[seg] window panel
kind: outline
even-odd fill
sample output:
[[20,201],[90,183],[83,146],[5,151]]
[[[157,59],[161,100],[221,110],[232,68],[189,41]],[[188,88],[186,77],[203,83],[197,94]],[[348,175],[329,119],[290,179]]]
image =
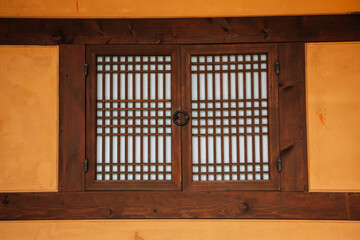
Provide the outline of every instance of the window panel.
[[[270,172],[268,171],[259,170],[255,179],[254,175],[255,173],[254,164],[257,162],[265,167],[265,169],[269,169],[267,160],[268,150],[268,145],[263,143],[263,136],[267,137],[267,132],[262,130],[268,127],[267,123],[263,124],[255,121],[262,117],[262,110],[267,110],[267,101],[266,94],[263,94],[261,100],[258,93],[263,89],[267,89],[266,79],[262,80],[266,76],[267,72],[260,73],[260,82],[259,77],[258,66],[262,64],[266,64],[266,54],[253,54],[245,56],[245,61],[253,63],[251,64],[246,64],[246,70],[240,70],[235,68],[235,59],[244,59],[244,55],[198,56],[192,56],[191,63],[192,102],[200,104],[200,108],[192,109],[192,120],[203,121],[208,120],[203,129],[203,131],[197,132],[197,128],[193,127],[193,146],[192,151],[193,165],[207,171],[194,172],[193,177],[194,181],[209,181],[209,175],[213,175],[208,169],[211,164],[208,162],[210,153],[212,157],[217,149],[218,153],[217,163],[213,165],[217,169],[214,181],[250,181],[265,180],[264,176]],[[245,176],[243,180],[240,177],[240,155],[246,155],[245,168]],[[239,116],[239,111],[247,112],[243,123],[235,123]],[[212,101],[210,91],[219,88],[217,101]],[[214,137],[218,139],[218,144],[216,148],[210,147],[209,142]],[[217,133],[208,133],[218,122],[219,128]],[[220,116],[207,116],[216,109],[220,110]],[[244,86],[238,87],[243,84],[243,79],[238,78],[240,72],[246,76],[246,80]],[[213,75],[217,81],[219,86],[212,86],[212,81]],[[229,123],[235,119],[234,127],[229,130]],[[212,71],[214,64],[219,64],[219,70]],[[246,141],[240,141],[240,147],[237,144],[241,137],[245,137]],[[213,58],[222,62],[212,62]],[[267,122],[267,115],[265,114],[263,119]],[[243,90],[241,95],[237,89]],[[245,128],[246,132],[239,130]],[[246,94],[246,99],[241,98]],[[259,106],[259,100],[263,105]],[[237,154],[239,151],[239,158]]]
[[[268,65],[273,63],[276,51],[273,46],[267,47],[262,46],[258,48],[254,45],[246,47],[232,45],[212,46],[203,45],[186,47],[187,59],[183,62],[186,66],[187,84],[190,98],[187,102],[188,110],[191,114],[191,138],[192,144],[182,151],[190,151],[187,162],[189,169],[183,169],[192,177],[185,179],[185,188],[196,190],[227,189],[276,189],[278,185],[278,175],[274,167],[275,157],[278,153],[278,140],[276,135],[269,137],[270,133],[276,133],[278,128],[276,119],[277,111],[275,100],[277,95],[277,90],[272,87],[273,83],[268,81],[270,75],[271,81],[275,81],[275,75],[269,70]],[[272,95],[268,98],[268,91],[272,91]]]
[[[171,56],[123,56],[97,56],[97,79],[98,93],[97,100],[98,134],[97,143],[98,149],[96,169],[96,180],[101,181],[115,180],[120,181],[139,181],[144,180],[171,181],[171,176],[171,172],[166,171],[167,167],[171,166],[171,160],[164,157],[171,157],[171,150],[168,146],[170,153],[164,154],[167,145],[172,141],[164,142],[164,136],[171,136],[171,120],[168,126],[165,121],[172,118],[168,116],[164,116],[163,111],[171,111],[171,88],[167,87],[164,78],[164,74],[171,73],[171,70],[165,70],[163,64],[171,65]],[[124,74],[120,84],[124,89],[124,98],[118,101],[118,95],[122,89],[118,88],[117,74]],[[144,126],[150,122],[150,132],[144,133]],[[146,120],[144,124],[144,112],[150,112],[150,116],[146,116]],[[123,162],[119,161],[121,149],[123,152]],[[119,136],[126,136],[117,145]],[[146,149],[142,148],[144,140],[148,145]],[[126,112],[124,117],[118,117],[122,111]],[[120,132],[121,125],[125,127],[125,132]],[[144,139],[146,135],[150,136],[150,141]],[[147,64],[150,58],[150,70]],[[150,169],[150,178],[148,178],[148,169]],[[120,125],[117,120],[124,120]],[[169,177],[163,178],[167,173]],[[170,129],[165,132],[165,128]],[[150,75],[150,79],[146,76]]]
[[89,89],[93,86],[97,96],[88,103],[94,109],[95,117],[90,111],[89,116],[96,118],[95,148],[90,155],[94,163],[94,167],[88,176],[87,189],[122,189],[147,190],[177,189],[180,181],[180,157],[173,153],[174,144],[180,141],[179,130],[173,127],[172,120],[172,108],[179,108],[179,95],[173,96],[174,87],[179,88],[177,81],[172,87],[172,81],[176,80],[174,76],[177,62],[176,51],[177,47],[128,47],[130,48],[120,47],[89,47],[89,63],[95,66],[95,71],[90,72],[92,84]]

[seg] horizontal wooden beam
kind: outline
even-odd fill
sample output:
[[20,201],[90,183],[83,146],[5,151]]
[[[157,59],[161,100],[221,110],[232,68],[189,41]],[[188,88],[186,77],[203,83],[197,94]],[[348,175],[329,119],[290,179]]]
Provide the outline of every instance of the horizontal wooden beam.
[[186,44],[264,42],[294,42],[298,41],[305,42],[330,41],[360,41],[360,14],[351,14],[349,15],[315,16],[297,16],[263,17],[221,18],[173,19],[0,19],[0,44]]
[[291,219],[360,220],[360,193],[316,193],[294,192],[174,192],[61,192],[57,193],[0,193],[0,220],[67,219],[110,219],[133,218],[201,218],[276,219]]

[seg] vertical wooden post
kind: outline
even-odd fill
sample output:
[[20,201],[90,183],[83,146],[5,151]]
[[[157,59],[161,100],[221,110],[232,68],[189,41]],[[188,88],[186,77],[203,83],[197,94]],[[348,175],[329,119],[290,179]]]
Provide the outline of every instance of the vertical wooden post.
[[59,191],[83,191],[85,188],[85,175],[84,171],[85,151],[85,73],[84,69],[85,59],[85,45],[60,45],[59,60],[59,70],[60,74],[59,85],[59,156]]
[[280,43],[278,46],[278,53],[280,65],[279,84],[279,110],[280,132],[280,154],[282,159],[281,188],[282,191],[308,191],[308,185],[307,152],[306,119],[306,103],[305,80],[305,54],[304,43]]

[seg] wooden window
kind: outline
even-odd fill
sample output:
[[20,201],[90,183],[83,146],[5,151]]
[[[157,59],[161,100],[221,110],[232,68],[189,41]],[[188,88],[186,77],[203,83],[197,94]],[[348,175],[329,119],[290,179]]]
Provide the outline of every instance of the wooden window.
[[180,171],[181,157],[180,153],[181,129],[172,123],[172,112],[180,108],[180,82],[178,78],[179,52],[179,47],[175,46],[87,46],[87,60],[90,69],[87,87],[88,100],[87,125],[87,157],[90,162],[85,189],[94,190],[108,189],[115,190],[177,190],[180,186]]
[[[86,156],[89,161],[89,170],[86,176],[86,190],[206,190],[210,191],[227,190],[279,190],[280,184],[276,161],[279,157],[277,79],[274,68],[277,54],[275,44],[244,45],[205,45],[183,46],[181,50],[183,58],[180,64],[180,46],[87,46],[87,61],[90,70],[87,82]],[[182,114],[174,113],[183,110],[185,115],[190,114],[183,125],[177,121],[184,121]],[[179,119],[172,122],[172,116]]]
[[277,84],[278,80],[274,70],[276,59],[276,44],[253,44],[251,45],[204,45],[183,47],[184,53],[183,63],[185,67],[185,83],[183,105],[187,112],[191,112],[192,126],[186,126],[183,131],[184,181],[185,189],[198,190],[278,190],[280,185],[276,162],[279,156],[278,119],[278,93]]

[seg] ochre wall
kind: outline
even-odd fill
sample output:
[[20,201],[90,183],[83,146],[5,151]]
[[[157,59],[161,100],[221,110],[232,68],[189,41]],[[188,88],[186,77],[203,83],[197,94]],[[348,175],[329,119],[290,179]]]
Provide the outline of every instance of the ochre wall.
[[0,46],[0,192],[49,191],[57,191],[58,137],[58,46]]
[[271,239],[282,240],[302,240],[306,239],[327,240],[352,240],[359,239],[360,229],[360,222],[348,221],[280,221],[274,220],[270,221],[256,220],[252,221],[246,220],[117,220],[105,221],[101,220],[93,221],[84,220],[80,221],[12,221],[0,223],[0,239],[13,240],[24,240],[28,239],[45,240],[152,240],[197,240],[201,239],[212,240],[237,240],[241,239],[252,240],[256,240],[260,239],[265,240]]
[[311,191],[360,191],[360,95],[360,43],[312,43],[306,45],[307,113],[308,145],[309,183]]
[[342,14],[360,11],[360,0],[319,0],[315,1],[311,0],[254,0],[115,0],[29,0],[0,0],[0,16],[5,17],[42,17],[65,18],[137,18],[182,17],[205,17],[258,16],[281,15],[331,14]]

